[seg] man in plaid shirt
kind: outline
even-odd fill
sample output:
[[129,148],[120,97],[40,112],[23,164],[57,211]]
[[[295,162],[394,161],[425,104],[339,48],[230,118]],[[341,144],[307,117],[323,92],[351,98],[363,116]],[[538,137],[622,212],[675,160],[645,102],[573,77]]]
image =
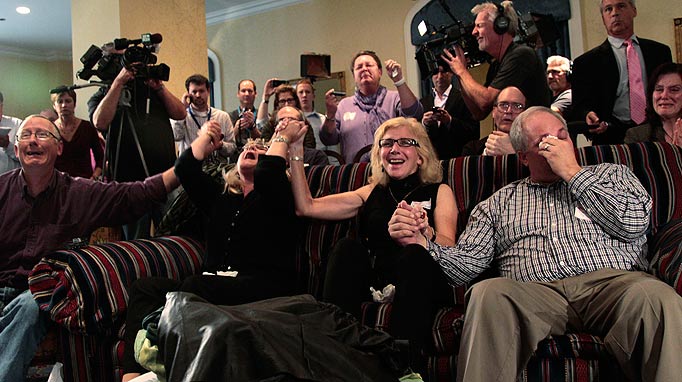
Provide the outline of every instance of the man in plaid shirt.
[[682,300],[672,288],[646,272],[646,239],[652,200],[636,177],[627,167],[608,163],[584,167],[579,166],[563,117],[547,108],[531,107],[514,121],[510,135],[514,147],[523,163],[530,168],[530,177],[509,184],[481,203],[473,210],[466,229],[454,247],[444,247],[426,240],[419,232],[414,214],[409,207],[396,212],[388,227],[391,236],[405,245],[421,245],[442,267],[453,285],[467,284],[489,267],[494,267],[502,277],[484,280],[471,287],[467,293],[467,304],[458,362],[458,381],[513,381],[526,365],[538,343],[551,335],[561,335],[568,331],[588,332],[601,336],[606,347],[618,362],[629,380],[677,380],[682,373],[682,344],[677,337],[682,331]]

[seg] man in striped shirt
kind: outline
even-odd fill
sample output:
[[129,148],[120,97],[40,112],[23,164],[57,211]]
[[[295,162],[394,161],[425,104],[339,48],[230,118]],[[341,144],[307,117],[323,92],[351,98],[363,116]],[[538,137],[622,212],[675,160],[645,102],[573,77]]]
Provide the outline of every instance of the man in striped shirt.
[[532,107],[520,115],[513,123],[510,135],[514,147],[523,163],[529,167],[530,177],[509,184],[478,205],[472,213],[466,228],[455,247],[444,247],[426,240],[414,226],[413,212],[408,208],[395,214],[389,226],[391,236],[405,245],[420,244],[438,262],[454,285],[466,284],[491,266],[503,277],[483,280],[467,291],[467,305],[458,361],[458,381],[513,381],[529,360],[538,343],[551,335],[563,335],[567,330],[599,334],[629,380],[676,380],[682,372],[679,356],[682,352],[682,345],[676,336],[682,332],[682,300],[672,288],[645,272],[646,239],[652,200],[636,177],[627,167],[608,163],[584,167],[579,166],[563,117],[545,107]]

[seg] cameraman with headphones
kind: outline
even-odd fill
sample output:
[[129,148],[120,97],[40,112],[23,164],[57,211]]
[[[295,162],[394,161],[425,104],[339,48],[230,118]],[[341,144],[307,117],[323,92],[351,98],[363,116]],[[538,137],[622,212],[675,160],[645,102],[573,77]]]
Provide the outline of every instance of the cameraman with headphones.
[[[107,90],[103,87],[93,95],[88,102],[90,118],[94,126],[99,130],[110,135],[107,140],[106,165],[108,170],[105,174],[108,180],[121,182],[140,181],[150,176],[160,173],[173,166],[176,159],[174,137],[170,119],[181,120],[186,119],[186,111],[183,103],[168,90],[160,79],[147,77],[138,73],[146,69],[142,63],[134,62],[129,65],[124,65]],[[150,236],[151,220],[160,221],[162,205],[158,207],[134,223],[124,226],[125,239],[145,238]]]
[[471,11],[476,16],[472,35],[476,37],[479,50],[483,51],[492,56],[493,60],[489,68],[484,85],[479,84],[468,71],[463,49],[459,45],[455,45],[455,54],[448,50],[444,50],[442,57],[449,65],[453,72],[459,79],[465,103],[476,120],[482,120],[491,112],[495,99],[501,90],[510,86],[514,86],[520,89],[527,98],[527,106],[550,106],[550,92],[545,79],[544,64],[530,47],[513,43],[514,37],[518,30],[519,21],[511,1],[504,1],[500,4],[487,2],[474,6]]

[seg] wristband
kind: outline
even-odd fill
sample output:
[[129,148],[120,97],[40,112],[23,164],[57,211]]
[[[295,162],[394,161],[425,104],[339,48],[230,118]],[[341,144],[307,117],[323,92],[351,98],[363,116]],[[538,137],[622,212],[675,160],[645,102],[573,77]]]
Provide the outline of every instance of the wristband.
[[394,86],[398,87],[406,83],[406,82],[405,78],[403,78],[398,81],[394,82]]
[[280,142],[284,143],[288,145],[289,144],[289,140],[287,137],[280,135],[279,135],[273,139],[272,142]]
[[293,156],[288,159],[291,161],[303,161],[304,159],[303,157],[297,156]]
[[268,104],[269,103],[269,99],[265,99],[265,97],[262,101],[262,103]]

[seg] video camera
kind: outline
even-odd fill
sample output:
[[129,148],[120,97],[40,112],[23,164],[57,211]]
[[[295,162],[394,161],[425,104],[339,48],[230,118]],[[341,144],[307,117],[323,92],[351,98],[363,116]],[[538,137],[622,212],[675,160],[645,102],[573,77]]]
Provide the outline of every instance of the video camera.
[[[141,35],[141,39],[129,40],[125,38],[115,39],[113,43],[108,43],[100,48],[93,44],[80,59],[84,67],[76,73],[80,79],[89,80],[93,75],[105,82],[112,82],[124,66],[130,70],[135,69],[137,78],[148,79],[155,79],[163,81],[169,81],[170,68],[165,64],[156,65],[157,59],[158,46],[162,41],[162,35],[146,33]],[[122,54],[117,51],[125,50]]]
[[[438,67],[450,68],[440,56],[446,48],[455,56],[454,46],[459,45],[462,49],[466,58],[468,68],[472,68],[490,60],[490,55],[478,49],[478,43],[472,33],[475,24],[465,25],[448,12],[454,23],[430,32],[431,36],[443,36],[434,38],[419,46],[416,53],[416,57],[423,80],[438,72]],[[526,44],[534,49],[538,36],[538,30],[530,13],[522,15],[517,11],[519,22],[519,29],[515,39],[519,43]],[[419,31],[422,36],[429,32],[429,27],[423,20],[418,27]]]
[[443,37],[433,39],[419,46],[416,53],[416,57],[423,80],[438,72],[439,65],[449,70],[449,65],[440,57],[446,49],[455,56],[455,45],[459,45],[464,52],[468,68],[474,67],[488,61],[490,57],[488,54],[479,50],[477,40],[471,33],[473,29],[473,24],[465,26],[459,20],[456,24],[442,28],[442,29],[433,33],[434,35],[442,33]]

